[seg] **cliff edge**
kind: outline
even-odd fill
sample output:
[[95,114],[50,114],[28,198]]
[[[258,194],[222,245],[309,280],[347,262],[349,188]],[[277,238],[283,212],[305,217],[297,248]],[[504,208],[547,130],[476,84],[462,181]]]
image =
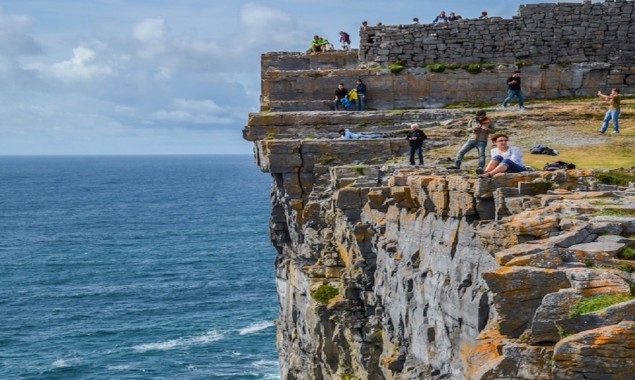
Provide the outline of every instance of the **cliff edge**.
[[[437,98],[429,92],[434,83],[450,88],[464,82],[468,88],[505,77],[514,65],[507,50],[503,62],[476,74],[461,68],[442,73],[414,65],[417,55],[400,58],[409,62],[401,73],[370,68],[391,54],[386,40],[395,27],[372,30],[379,46],[367,41],[363,52],[337,52],[314,56],[291,53],[263,54],[263,112],[251,114],[242,135],[253,143],[257,165],[272,174],[270,236],[277,253],[275,265],[280,311],[276,326],[282,379],[630,379],[635,361],[635,145],[635,129],[626,106],[620,137],[599,136],[587,126],[598,122],[586,112],[566,113],[570,104],[585,109],[596,107],[588,98],[559,104],[552,99],[541,102],[540,82],[528,80],[527,92],[534,95],[527,112],[520,114],[489,107],[488,112],[511,137],[527,145],[536,136],[566,150],[560,158],[594,156],[590,147],[609,146],[604,152],[625,168],[608,170],[580,164],[578,170],[534,171],[478,179],[471,170],[475,157],[467,157],[464,171],[448,171],[449,157],[466,138],[463,126],[475,109],[428,107],[433,103],[446,104],[451,100],[488,101],[501,95],[500,84],[465,94],[454,91]],[[585,55],[565,66],[541,55],[522,69],[558,83],[562,95],[581,94],[595,87],[616,85],[625,93],[632,92],[631,73],[621,58],[604,62],[588,61]],[[524,8],[514,23],[607,12],[632,10],[633,2],[615,1],[601,3]],[[374,110],[358,112],[330,112],[328,102],[337,82],[361,76],[369,86],[369,103]],[[428,133],[425,166],[407,165],[405,131],[415,121]],[[385,139],[340,140],[337,133],[341,127],[360,132],[383,132]],[[510,20],[490,21],[488,28],[510,27]],[[498,62],[496,50],[480,62]],[[415,52],[422,40],[415,39],[408,46]],[[627,27],[625,44],[631,47],[631,33]],[[516,52],[530,62],[532,52]],[[412,33],[429,33],[427,25]],[[540,9],[551,12],[540,19]],[[409,40],[397,32],[394,39]],[[478,28],[481,20],[465,28]]]

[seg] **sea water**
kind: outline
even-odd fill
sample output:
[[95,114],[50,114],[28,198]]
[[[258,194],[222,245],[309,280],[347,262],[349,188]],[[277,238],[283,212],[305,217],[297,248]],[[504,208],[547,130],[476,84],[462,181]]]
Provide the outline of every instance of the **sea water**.
[[250,155],[226,156],[0,157],[0,379],[279,379],[274,326],[277,310],[273,268],[275,252],[268,240],[270,176],[260,172]]

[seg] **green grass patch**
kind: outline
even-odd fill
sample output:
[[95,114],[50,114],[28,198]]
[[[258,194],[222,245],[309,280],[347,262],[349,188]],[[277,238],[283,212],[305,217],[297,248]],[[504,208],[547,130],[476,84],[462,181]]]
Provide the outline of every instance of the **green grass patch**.
[[594,177],[598,179],[601,183],[611,185],[628,186],[629,182],[635,182],[635,173],[629,173],[617,171],[613,171],[609,172],[595,173]]
[[622,302],[628,301],[634,298],[632,295],[622,293],[620,294],[604,294],[578,300],[571,308],[569,313],[571,317],[575,316],[582,315],[594,312]]
[[325,165],[334,161],[338,158],[329,154],[326,154],[322,156],[317,160],[318,162],[319,163]]
[[339,294],[338,289],[328,284],[323,284],[318,287],[311,295],[315,300],[323,304],[327,304],[330,300]]
[[427,65],[427,68],[430,72],[441,73],[445,71],[446,67],[444,64],[429,64],[431,65]]
[[477,74],[481,72],[482,70],[482,68],[480,64],[476,63],[472,63],[468,64],[465,64],[460,67],[472,74]]
[[397,61],[399,62],[395,62],[388,65],[388,69],[392,72],[390,73],[396,74],[400,73],[405,67],[405,62],[401,61]]
[[618,257],[624,259],[629,260],[633,260],[635,257],[635,248],[631,247],[626,247],[619,253]]
[[351,169],[355,170],[358,174],[363,175],[364,175],[364,171],[370,166],[367,165],[354,165],[356,166],[352,166]]
[[635,209],[617,209],[609,208],[607,209],[603,209],[596,213],[596,215],[603,216],[627,217],[635,216]]

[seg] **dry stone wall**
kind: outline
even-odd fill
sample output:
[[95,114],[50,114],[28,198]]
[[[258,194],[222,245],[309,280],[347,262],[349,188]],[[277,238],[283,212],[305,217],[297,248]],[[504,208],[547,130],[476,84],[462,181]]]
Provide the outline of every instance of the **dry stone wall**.
[[372,27],[361,33],[360,60],[386,64],[392,62],[403,61],[414,64],[487,62],[513,63],[519,61],[534,63],[581,62],[606,62],[619,65],[630,65],[635,57],[635,26],[632,22],[635,11],[635,2],[623,0],[610,0],[600,3],[588,1],[581,3],[547,3],[520,6],[518,15],[510,19],[493,18],[465,20],[453,23]]

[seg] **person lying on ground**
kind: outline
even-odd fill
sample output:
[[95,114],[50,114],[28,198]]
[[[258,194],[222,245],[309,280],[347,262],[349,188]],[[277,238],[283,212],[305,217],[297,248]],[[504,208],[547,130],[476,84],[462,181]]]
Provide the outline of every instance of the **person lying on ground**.
[[379,133],[354,133],[352,132],[348,129],[341,129],[338,131],[340,135],[341,140],[342,139],[370,139],[383,138],[385,134]]

